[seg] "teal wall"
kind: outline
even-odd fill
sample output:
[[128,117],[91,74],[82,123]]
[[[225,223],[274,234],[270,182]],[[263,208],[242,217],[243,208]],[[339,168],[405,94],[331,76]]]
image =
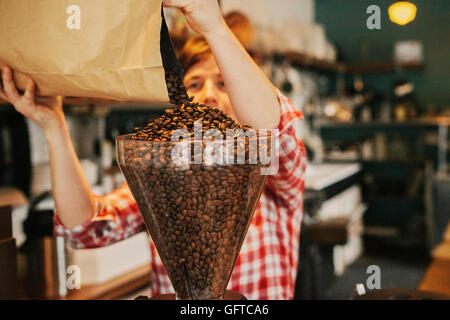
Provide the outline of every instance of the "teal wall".
[[[405,26],[396,25],[389,20],[388,11],[389,5],[397,1],[379,0],[315,0],[315,7],[316,22],[325,26],[328,39],[333,43],[338,44],[346,61],[355,62],[392,61],[394,45],[397,40],[418,40],[423,41],[425,61],[424,71],[419,73],[407,73],[401,74],[411,80],[415,85],[417,94],[423,108],[433,107],[437,108],[450,107],[450,0],[409,0],[418,7],[416,20]],[[363,78],[366,85],[388,95],[390,86],[396,77],[395,73],[387,75],[368,75]],[[367,7],[373,3],[381,7],[381,30],[367,30],[366,21],[369,16],[366,12]]]

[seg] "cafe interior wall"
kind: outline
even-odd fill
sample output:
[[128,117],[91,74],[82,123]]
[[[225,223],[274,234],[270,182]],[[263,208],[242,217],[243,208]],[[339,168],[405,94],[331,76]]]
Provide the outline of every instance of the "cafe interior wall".
[[295,20],[307,24],[312,24],[314,21],[314,0],[244,0],[221,0],[222,9],[226,13],[232,10],[239,10],[246,14],[255,25],[263,27],[275,29],[276,30],[282,27],[284,22],[290,20]]
[[[423,109],[433,108],[440,109],[450,106],[450,58],[450,42],[448,38],[450,30],[450,21],[447,16],[450,11],[450,0],[411,0],[418,8],[417,16],[414,21],[404,26],[397,25],[390,21],[388,14],[388,6],[397,1],[391,0],[315,0],[315,22],[324,25],[328,39],[338,45],[342,58],[349,62],[359,62],[392,61],[395,42],[405,40],[417,40],[423,42],[424,58],[424,68],[422,72],[406,73],[401,75],[414,83],[418,99]],[[366,86],[378,91],[389,97],[392,85],[398,75],[397,74],[364,75],[363,80]],[[367,7],[374,4],[378,5],[381,10],[381,30],[369,30],[366,26],[366,21],[369,16],[366,12]]]

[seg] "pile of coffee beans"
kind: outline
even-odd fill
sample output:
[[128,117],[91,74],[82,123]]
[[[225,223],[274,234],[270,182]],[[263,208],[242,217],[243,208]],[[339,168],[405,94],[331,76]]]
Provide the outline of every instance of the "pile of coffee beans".
[[187,170],[180,170],[177,166],[169,165],[162,167],[149,166],[144,161],[136,162],[126,156],[121,166],[132,192],[143,215],[145,223],[154,242],[177,295],[182,299],[219,299],[225,292],[227,284],[265,181],[265,177],[260,175],[260,167],[255,165],[206,166],[202,165],[193,165]]
[[236,130],[240,129],[246,131],[252,128],[247,125],[241,125],[237,123],[229,116],[220,110],[196,103],[189,102],[166,110],[162,116],[152,121],[144,128],[136,128],[137,132],[134,138],[138,140],[165,141],[171,141],[172,134],[175,130],[180,129],[188,130],[191,138],[194,139],[194,123],[198,121],[202,123],[202,130],[217,129],[225,139],[228,129]]
[[150,234],[156,247],[179,299],[218,299],[223,295],[260,196],[266,177],[261,175],[261,164],[215,165],[198,164],[193,161],[185,166],[175,165],[171,158],[173,149],[176,143],[171,142],[172,133],[177,129],[184,129],[189,133],[185,140],[194,142],[194,124],[201,121],[203,133],[210,129],[218,129],[225,139],[228,129],[247,131],[251,127],[239,124],[220,110],[195,103],[184,97],[175,96],[177,101],[183,100],[183,103],[165,111],[164,115],[148,124],[145,128],[136,128],[137,132],[131,138],[119,142],[119,164],[127,179],[128,184],[136,200]]

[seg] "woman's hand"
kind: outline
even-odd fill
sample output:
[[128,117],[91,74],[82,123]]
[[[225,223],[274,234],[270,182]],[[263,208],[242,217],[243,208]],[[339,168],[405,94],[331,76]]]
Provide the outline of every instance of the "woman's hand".
[[3,67],[2,70],[3,89],[0,85],[0,98],[4,99],[13,104],[16,110],[33,121],[43,129],[47,138],[50,156],[50,161],[52,188],[52,193],[55,200],[55,208],[64,224],[69,228],[79,225],[88,221],[92,216],[95,210],[94,203],[94,198],[84,174],[72,144],[62,108],[62,101],[61,97],[35,97],[35,83],[29,78],[23,96],[17,90],[12,75],[12,71],[7,67]]
[[196,32],[205,37],[218,31],[224,28],[226,24],[224,20],[217,0],[164,0],[164,7],[173,7],[181,9],[185,16],[190,27]]
[[0,98],[1,98],[13,104],[16,110],[34,122],[43,129],[45,133],[49,133],[50,131],[57,130],[65,120],[62,105],[62,101],[61,97],[41,97],[35,96],[35,82],[29,78],[26,87],[24,94],[22,96],[17,90],[13,79],[13,75],[11,69],[5,66],[1,70],[3,85],[2,89],[0,85]]

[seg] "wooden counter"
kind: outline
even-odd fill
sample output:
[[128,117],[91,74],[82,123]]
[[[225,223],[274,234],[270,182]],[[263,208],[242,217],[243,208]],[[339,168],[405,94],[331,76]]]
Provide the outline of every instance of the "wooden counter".
[[420,290],[428,291],[445,294],[450,296],[450,223],[443,238],[443,242],[434,249],[432,254],[433,260],[430,265],[426,271],[421,283],[418,288]]
[[131,272],[111,280],[103,284],[86,286],[78,290],[72,290],[66,297],[61,299],[68,300],[110,300],[119,298],[149,285],[151,278],[151,266],[149,265],[137,269]]
[[26,288],[26,284],[23,278],[19,285],[19,299],[26,300],[34,299],[51,300],[110,300],[119,299],[124,296],[129,295],[136,291],[149,286],[151,281],[151,266],[150,265],[138,268],[133,271],[110,280],[102,284],[84,286],[80,289],[69,290],[68,294],[64,297],[57,296],[47,297],[31,297],[27,295]]
[[435,259],[431,263],[426,272],[418,289],[420,290],[433,292],[445,294],[450,296],[450,260]]

